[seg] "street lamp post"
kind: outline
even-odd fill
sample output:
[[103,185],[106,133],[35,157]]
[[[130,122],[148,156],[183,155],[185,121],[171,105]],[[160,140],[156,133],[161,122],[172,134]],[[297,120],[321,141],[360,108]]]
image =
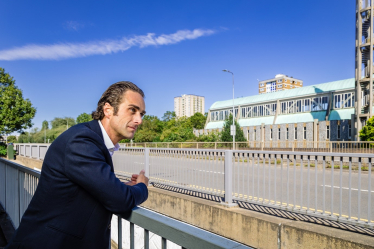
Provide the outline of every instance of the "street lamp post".
[[225,69],[221,71],[226,72],[227,72],[232,74],[233,90],[233,123],[230,130],[231,130],[231,134],[233,137],[233,150],[235,150],[235,137],[236,133],[235,118],[234,100],[234,76],[233,72],[232,72],[229,70]]

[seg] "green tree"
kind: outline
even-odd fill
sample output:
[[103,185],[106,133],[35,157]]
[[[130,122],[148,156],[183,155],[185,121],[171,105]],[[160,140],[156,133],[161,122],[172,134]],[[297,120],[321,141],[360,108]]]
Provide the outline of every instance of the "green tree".
[[361,130],[359,134],[361,140],[364,141],[374,141],[374,117],[371,117],[366,123],[366,124]]
[[163,121],[167,122],[177,117],[176,116],[176,115],[174,111],[168,111],[166,112],[165,112],[162,118]]
[[192,127],[196,129],[203,129],[205,125],[207,117],[202,114],[198,112],[194,114],[194,115],[189,118],[191,123]]
[[221,140],[220,138],[221,134],[220,132],[216,131],[212,131],[207,134],[204,134],[197,137],[197,141],[200,142],[217,142]]
[[5,143],[1,142],[0,143],[0,157],[3,157],[7,155],[7,145]]
[[49,129],[49,125],[48,121],[44,120],[42,123],[42,130],[48,130]]
[[81,114],[77,117],[76,122],[77,124],[91,121],[92,120],[92,116],[91,115],[86,113],[83,113]]
[[[232,115],[231,113],[230,116],[225,121],[223,129],[221,135],[221,141],[226,142],[233,142],[232,135],[230,135],[230,126],[233,124]],[[244,134],[236,120],[235,121],[236,133],[235,138],[235,142],[239,142],[246,141]]]
[[165,123],[160,120],[159,120],[157,116],[145,115],[143,118],[142,124],[139,127],[134,137],[134,142],[159,142],[160,140],[160,136],[163,130],[164,124]]
[[165,123],[165,126],[163,131],[160,137],[160,140],[164,142],[179,142],[192,141],[196,141],[196,137],[193,133],[193,128],[189,119],[185,117],[182,117],[178,119],[174,118]]
[[29,128],[33,125],[31,121],[35,116],[36,110],[32,105],[29,99],[24,99],[21,91],[15,84],[15,80],[2,68],[0,68],[0,133],[8,134],[12,132],[19,131],[23,132],[21,130]]
[[17,140],[16,136],[8,136],[7,138],[7,142],[10,143],[16,143],[17,141]]
[[51,121],[52,129],[54,129],[59,127],[63,127],[67,128],[72,126],[76,124],[75,121],[75,119],[70,117],[66,117],[62,118],[56,117]]
[[29,137],[28,132],[23,132],[18,138],[18,143],[28,143],[29,141]]

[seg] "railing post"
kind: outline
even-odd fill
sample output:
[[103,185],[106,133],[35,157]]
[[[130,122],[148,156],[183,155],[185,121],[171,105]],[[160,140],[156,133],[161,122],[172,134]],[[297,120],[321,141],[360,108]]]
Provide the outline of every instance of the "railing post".
[[122,218],[119,216],[117,216],[118,222],[118,249],[122,249]]
[[145,158],[145,176],[149,178],[150,174],[149,159],[149,154],[150,150],[149,148],[145,148],[144,150]]
[[224,197],[224,205],[230,207],[234,207],[238,205],[234,203],[233,203],[232,199],[233,185],[233,179],[232,181],[233,174],[232,169],[233,171],[233,152],[230,150],[226,150],[225,153],[224,172],[224,188],[225,192]]

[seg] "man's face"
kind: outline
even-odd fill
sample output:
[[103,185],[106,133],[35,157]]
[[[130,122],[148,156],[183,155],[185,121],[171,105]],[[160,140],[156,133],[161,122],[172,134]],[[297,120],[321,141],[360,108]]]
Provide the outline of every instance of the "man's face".
[[116,115],[114,115],[114,109],[107,102],[104,107],[104,112],[107,116],[103,118],[108,118],[108,116],[105,112],[108,105],[109,105],[111,113],[109,116],[109,129],[108,134],[113,141],[113,136],[118,141],[122,139],[132,139],[138,127],[142,122],[142,118],[145,113],[145,105],[143,97],[139,93],[129,90],[124,93],[122,98],[122,102],[119,106],[118,111]]

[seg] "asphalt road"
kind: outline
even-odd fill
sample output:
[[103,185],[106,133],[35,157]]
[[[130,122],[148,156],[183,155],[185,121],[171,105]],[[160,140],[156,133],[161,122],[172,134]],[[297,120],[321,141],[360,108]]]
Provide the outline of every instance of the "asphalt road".
[[[374,173],[371,174],[371,188],[369,193],[369,176],[367,172],[363,172],[360,178],[357,171],[351,171],[351,178],[348,170],[343,170],[341,174],[339,169],[332,170],[326,168],[324,173],[323,167],[306,167],[305,161],[303,168],[300,161],[290,162],[288,167],[286,161],[282,165],[265,162],[256,159],[233,163],[233,197],[249,201],[256,201],[286,206],[290,208],[294,207],[329,214],[355,219],[359,218],[363,221],[367,222],[369,211],[369,194],[371,198],[371,206],[374,206]],[[170,156],[153,156],[149,157],[151,181],[207,192],[222,196],[224,191],[224,159],[215,157],[199,159],[194,157]],[[137,173],[144,168],[145,155],[130,155],[123,152],[116,152],[113,157],[115,170],[128,174]],[[374,208],[371,207],[371,219],[374,223]]]

